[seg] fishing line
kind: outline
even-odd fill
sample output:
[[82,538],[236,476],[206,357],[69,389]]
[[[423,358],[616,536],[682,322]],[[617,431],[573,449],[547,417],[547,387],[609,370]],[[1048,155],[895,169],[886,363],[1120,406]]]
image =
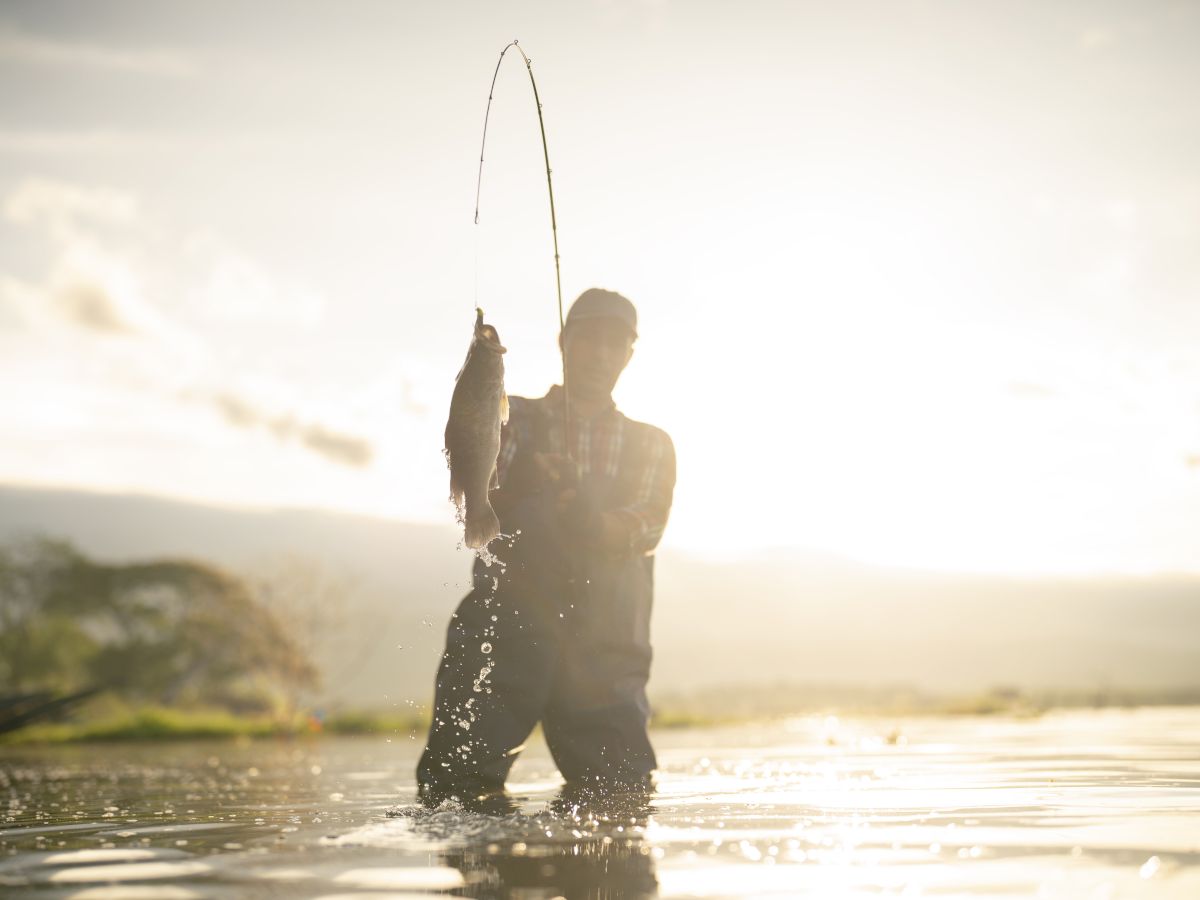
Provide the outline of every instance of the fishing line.
[[[500,53],[491,82],[484,121],[478,177],[474,223],[478,226],[483,167],[490,110],[494,95],[494,89],[500,67],[508,50],[515,47],[525,62],[532,88],[537,109],[546,170],[554,253],[558,316],[560,329],[559,333],[560,355],[562,360],[564,439],[567,458],[571,457],[569,402],[567,385],[564,334],[565,326],[561,285],[560,264],[555,207],[547,142],[542,107],[530,60],[517,40],[512,40]],[[476,226],[476,307],[478,304],[478,230]]]

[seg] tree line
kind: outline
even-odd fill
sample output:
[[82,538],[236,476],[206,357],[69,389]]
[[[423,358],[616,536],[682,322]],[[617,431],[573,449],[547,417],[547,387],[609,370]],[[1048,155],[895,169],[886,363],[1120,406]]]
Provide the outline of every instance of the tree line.
[[135,704],[220,708],[240,713],[293,715],[302,696],[318,686],[320,676],[302,633],[272,598],[279,591],[200,561],[174,558],[111,564],[90,559],[68,543],[49,539],[27,539],[0,546],[0,695],[38,691],[71,692],[101,687]]

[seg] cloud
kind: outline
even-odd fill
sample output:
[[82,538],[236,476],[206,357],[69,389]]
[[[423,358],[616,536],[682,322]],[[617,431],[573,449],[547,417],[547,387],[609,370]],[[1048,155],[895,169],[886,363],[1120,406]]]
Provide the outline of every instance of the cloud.
[[188,294],[191,304],[201,317],[225,323],[315,327],[324,318],[325,302],[321,296],[301,285],[283,283],[264,266],[209,231],[193,235],[186,243],[187,258],[198,270]]
[[115,47],[86,41],[76,41],[28,33],[9,25],[0,26],[0,60],[44,66],[78,68],[160,77],[181,78],[194,76],[199,69],[190,55],[172,49]]
[[364,439],[330,431],[319,425],[299,426],[298,438],[305,447],[334,461],[353,466],[362,467],[369,464],[373,456],[373,449],[370,443]]
[[211,402],[224,417],[228,423],[239,427],[252,428],[264,424],[265,418],[249,404],[233,394],[227,393],[219,393],[211,397]]
[[[280,280],[273,271],[208,231],[179,239],[141,214],[137,197],[123,191],[32,177],[20,183],[0,204],[0,215],[12,226],[46,240],[50,252],[42,278],[26,279],[0,275],[0,324],[12,319],[29,333],[21,339],[57,353],[69,346],[67,358],[85,367],[102,359],[110,381],[88,385],[99,390],[134,391],[178,403],[180,399],[214,409],[226,425],[248,431],[263,430],[280,443],[296,445],[340,467],[365,468],[373,462],[376,450],[370,439],[337,428],[286,400],[298,394],[293,379],[274,376],[269,369],[238,367],[239,352],[249,347],[258,361],[288,329],[316,326],[325,308],[321,297],[299,285]],[[250,378],[260,383],[268,400],[251,399],[237,386]],[[216,322],[219,340],[205,337],[205,325]],[[129,338],[121,344],[96,338]]]
[[4,218],[17,225],[46,225],[55,237],[65,238],[81,220],[107,225],[131,225],[140,218],[137,200],[129,193],[105,187],[85,187],[45,178],[28,178],[21,182],[10,194],[3,205]]
[[0,203],[0,213],[7,222],[48,240],[51,255],[46,278],[34,282],[7,278],[1,298],[27,324],[44,332],[61,329],[64,324],[103,335],[138,335],[166,347],[177,362],[183,356],[195,357],[205,354],[197,336],[167,314],[145,294],[154,274],[146,263],[159,252],[157,232],[142,214],[138,198],[129,192],[102,186],[86,186],[48,178],[30,177],[20,182]]
[[319,423],[303,422],[291,414],[268,414],[244,398],[228,391],[221,391],[206,398],[228,423],[236,427],[249,429],[264,428],[281,442],[295,442],[333,462],[354,467],[364,467],[370,464],[374,455],[372,443],[364,438],[339,432]]
[[114,297],[100,284],[93,282],[75,282],[65,286],[56,292],[55,299],[66,318],[83,328],[101,332],[121,334],[132,334],[137,330],[126,318]]
[[123,237],[138,238],[143,224],[135,196],[106,187],[84,187],[48,179],[30,178],[17,185],[0,207],[4,219],[22,229],[48,238],[51,254],[46,278],[38,281],[5,280],[2,300],[27,324],[43,331],[59,330],[63,324],[102,334],[138,334],[176,345],[176,351],[183,352],[193,340],[169,320],[144,297],[145,275],[129,253],[117,249],[105,228],[114,226],[125,230]]
[[131,273],[114,260],[79,252],[61,257],[47,280],[40,283],[32,283],[9,277],[0,279],[0,307],[11,323],[44,336],[64,331],[64,327],[105,336],[131,336],[158,337],[174,345],[176,352],[184,352],[186,339],[141,300],[139,286]]
[[[115,251],[100,229],[123,229],[131,248],[144,256],[156,234],[143,215],[136,197],[127,192],[107,187],[86,187],[49,178],[26,178],[7,196],[0,210],[6,220],[18,226],[46,230],[59,251],[56,280],[61,282],[52,293],[63,302],[58,304],[75,324],[100,325],[102,317],[98,292],[108,294],[113,310],[123,307],[124,331],[155,331],[151,321],[159,317],[158,332],[165,330],[167,323],[137,297],[140,267],[130,265],[131,253]],[[186,237],[169,277],[181,283],[175,297],[184,300],[185,316],[198,321],[232,325],[265,325],[277,328],[314,328],[322,321],[326,305],[324,297],[304,285],[285,280],[217,234],[204,229]],[[96,283],[95,291],[80,291],[78,282]]]

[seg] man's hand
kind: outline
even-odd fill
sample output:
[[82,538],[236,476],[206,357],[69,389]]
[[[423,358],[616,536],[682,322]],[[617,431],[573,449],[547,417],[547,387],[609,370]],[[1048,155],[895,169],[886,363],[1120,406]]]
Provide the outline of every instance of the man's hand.
[[581,482],[577,463],[562,454],[534,453],[535,461],[550,484],[555,497],[555,505],[564,529],[573,539],[583,544],[616,551],[629,549],[631,525],[625,518],[614,512],[601,511],[595,493]]
[[573,487],[559,492],[557,499],[558,511],[564,530],[575,539],[586,544],[593,544],[599,542],[603,535],[603,514],[599,509],[593,492],[581,487]]
[[564,529],[573,539],[586,543],[594,543],[600,530],[600,514],[593,492],[585,488],[581,483],[578,465],[571,459],[561,454],[534,453],[534,460],[548,483],[554,499],[555,508]]
[[562,491],[576,487],[580,479],[579,466],[571,459],[563,454],[536,452],[532,455],[536,465],[544,478],[548,480],[555,489]]

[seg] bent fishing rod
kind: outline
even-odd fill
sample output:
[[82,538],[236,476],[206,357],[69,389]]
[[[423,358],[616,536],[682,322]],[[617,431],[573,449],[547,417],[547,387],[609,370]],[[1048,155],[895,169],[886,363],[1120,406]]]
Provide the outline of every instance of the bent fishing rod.
[[546,172],[553,243],[559,329],[560,356],[562,361],[564,442],[567,457],[571,458],[570,424],[564,332],[565,328],[561,283],[560,258],[557,236],[557,227],[551,171],[542,106],[532,68],[531,60],[520,46],[518,41],[514,39],[502,49],[493,74],[485,113],[478,174],[474,223],[478,228],[482,178],[490,109],[494,95],[494,90],[500,68],[506,53],[515,47],[525,62],[536,104]]

